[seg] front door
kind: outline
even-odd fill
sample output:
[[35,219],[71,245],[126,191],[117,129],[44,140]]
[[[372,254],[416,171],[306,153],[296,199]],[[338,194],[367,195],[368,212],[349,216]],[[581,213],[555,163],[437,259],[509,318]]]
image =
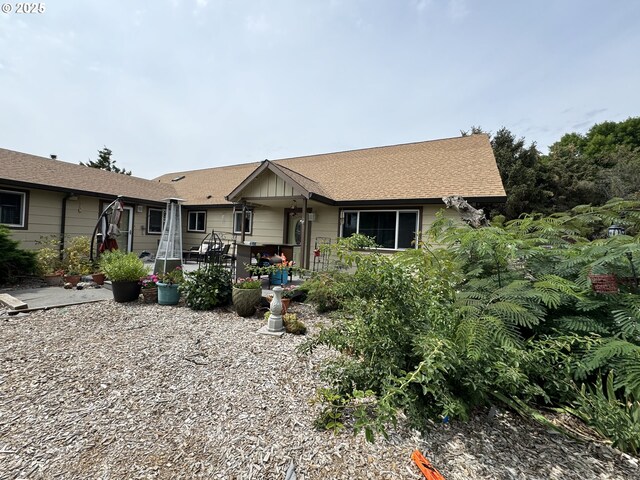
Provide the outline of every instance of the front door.
[[127,252],[132,252],[132,246],[133,220],[134,216],[133,211],[133,207],[125,206],[122,215],[120,223],[120,234],[117,240],[120,249]]
[[301,244],[302,228],[302,213],[300,209],[293,211],[286,209],[287,219],[287,223],[285,243],[289,245],[296,245],[298,248],[293,248],[294,254],[292,260],[298,265],[300,265],[301,258],[300,257],[301,248],[299,248]]

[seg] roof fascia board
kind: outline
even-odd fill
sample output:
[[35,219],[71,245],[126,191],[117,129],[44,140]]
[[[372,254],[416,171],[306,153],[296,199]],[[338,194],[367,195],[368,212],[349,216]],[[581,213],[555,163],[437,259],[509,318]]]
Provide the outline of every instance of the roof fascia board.
[[[340,207],[357,206],[386,205],[409,205],[432,204],[444,204],[441,198],[426,198],[422,199],[410,199],[364,200],[336,201],[335,205]],[[466,201],[477,203],[498,203],[506,201],[506,196],[496,196],[494,197],[464,197]]]
[[[45,185],[27,182],[17,181],[0,178],[0,185],[13,186],[24,188],[58,192],[63,194],[70,193],[78,195],[101,198],[115,198],[118,196],[111,193],[88,191],[62,187]],[[165,202],[140,198],[121,196],[122,199],[130,203],[134,202],[155,205],[165,205]]]

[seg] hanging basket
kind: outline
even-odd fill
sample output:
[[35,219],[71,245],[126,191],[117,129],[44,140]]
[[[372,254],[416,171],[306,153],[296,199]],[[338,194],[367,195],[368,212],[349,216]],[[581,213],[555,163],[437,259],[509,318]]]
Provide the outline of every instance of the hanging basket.
[[618,293],[618,284],[616,276],[612,274],[589,274],[588,277],[591,283],[592,289],[597,293]]

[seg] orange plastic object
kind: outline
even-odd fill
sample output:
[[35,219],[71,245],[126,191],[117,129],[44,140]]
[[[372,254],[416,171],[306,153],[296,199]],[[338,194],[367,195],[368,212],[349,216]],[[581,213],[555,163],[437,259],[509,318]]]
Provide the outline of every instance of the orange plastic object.
[[427,480],[446,480],[432,465],[421,453],[419,450],[415,450],[411,456],[412,459],[416,464]]

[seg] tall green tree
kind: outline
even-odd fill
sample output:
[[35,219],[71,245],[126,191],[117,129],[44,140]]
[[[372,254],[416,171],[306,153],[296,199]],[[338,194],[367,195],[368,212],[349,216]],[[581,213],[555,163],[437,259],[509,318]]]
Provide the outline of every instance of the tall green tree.
[[640,184],[634,169],[640,161],[640,116],[620,122],[604,122],[593,126],[586,134],[572,133],[565,135],[550,147],[549,154],[543,160],[549,171],[550,190],[555,192],[551,201],[553,211],[565,211],[581,204],[603,205],[608,199],[618,196],[631,199],[640,189]]
[[[472,126],[470,134],[488,134],[496,161],[507,196],[506,203],[490,205],[490,216],[503,215],[508,219],[514,219],[524,213],[540,212],[548,209],[549,198],[554,194],[548,190],[547,171],[540,158],[540,154],[534,142],[527,146],[524,138],[518,138],[504,126],[493,135],[488,132],[483,131],[481,127]],[[470,132],[461,131],[463,137]]]
[[127,175],[131,175],[132,172],[125,169],[121,169],[115,165],[116,161],[111,159],[112,151],[105,146],[104,148],[98,151],[98,158],[95,162],[91,160],[86,163],[80,162],[80,165],[88,166],[94,168],[102,169],[103,170]]

